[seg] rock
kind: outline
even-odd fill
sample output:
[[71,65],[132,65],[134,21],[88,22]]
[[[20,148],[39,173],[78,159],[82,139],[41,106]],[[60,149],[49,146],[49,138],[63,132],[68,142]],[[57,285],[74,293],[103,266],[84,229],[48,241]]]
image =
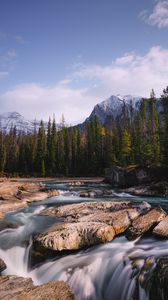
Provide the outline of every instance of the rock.
[[155,225],[156,225],[165,218],[166,214],[166,213],[161,207],[157,207],[152,209],[148,212],[145,214],[140,216],[132,222],[132,225],[127,229],[126,234],[127,239],[130,240],[136,239],[136,238],[149,230]]
[[99,212],[82,217],[78,219],[78,222],[98,222],[113,226],[113,227],[115,231],[115,235],[119,234],[123,232],[131,225],[131,221],[138,217],[140,213],[139,212],[138,210],[134,208],[133,209],[129,208],[131,209],[125,209],[120,211],[112,212]]
[[160,299],[167,300],[168,298],[168,257],[166,256],[158,259],[156,266],[152,274],[148,280],[149,292],[148,292],[150,300],[156,300]]
[[68,185],[71,186],[77,186],[84,185],[84,182],[80,181],[71,181],[73,182],[69,182]]
[[[33,283],[31,278],[26,278],[15,276],[0,276],[0,299],[9,300],[19,299],[14,297],[17,296],[22,292],[24,291],[26,292],[32,288],[33,288]],[[19,298],[21,299],[19,300],[23,299],[24,298]]]
[[5,215],[4,213],[0,211],[0,220],[3,220]]
[[153,192],[155,196],[167,196],[168,194],[168,182],[164,181],[159,181],[161,182],[154,183],[150,185],[150,191],[152,191]]
[[41,214],[39,215],[52,216],[63,217],[65,218],[69,216],[73,218],[73,219],[77,219],[83,216],[91,214],[95,212],[104,211],[102,212],[107,212],[116,211],[128,208],[136,208],[142,212],[142,211],[147,210],[152,206],[146,202],[139,202],[139,203],[127,201],[120,201],[122,202],[116,201],[103,201],[97,202],[93,201],[95,202],[85,202],[73,204],[58,206],[60,207],[53,207],[45,209],[39,213]]
[[[166,167],[147,167],[131,166],[126,168],[122,168],[117,166],[115,167],[109,168],[105,170],[105,182],[112,184],[113,186],[123,188],[142,185],[148,185],[150,190],[150,186],[155,182],[155,187],[151,189],[151,190],[155,190],[160,193],[163,195],[165,194],[165,188],[164,186],[166,181],[166,194],[168,190],[168,168]],[[163,186],[158,182],[164,182]]]
[[6,269],[6,265],[4,261],[0,258],[0,273]]
[[80,193],[80,197],[88,197],[92,198],[97,197],[108,196],[106,197],[111,196],[112,196],[112,191],[110,190],[101,190],[95,189],[97,190],[88,191],[90,190],[86,191],[81,191]]
[[157,235],[157,236],[166,237],[167,239],[168,235],[168,216],[167,216],[153,229],[153,233]]
[[76,250],[93,245],[110,241],[114,238],[115,234],[114,227],[110,226],[103,223],[95,222],[88,222],[90,223],[82,222],[76,223],[67,223],[59,225],[55,225],[50,228],[45,232],[34,237],[34,242],[39,244],[41,246],[48,249],[60,251],[65,250]]
[[48,191],[48,197],[53,197],[61,195],[59,194],[61,193],[57,190],[53,189],[49,190]]
[[111,168],[107,168],[105,171],[105,182],[112,184],[114,187],[118,187],[121,186],[119,187],[125,186],[125,169],[121,167],[116,166],[116,167]]
[[61,300],[59,299],[68,300],[75,300],[75,299],[67,283],[60,281],[51,282],[38,286],[34,286],[31,278],[26,278],[14,276],[0,276],[0,299],[9,300],[43,300]]
[[11,223],[0,223],[0,231],[7,229],[13,229],[18,228],[18,225]]
[[69,285],[66,283],[62,281],[58,281],[54,282],[51,282],[35,287],[29,291],[25,292],[23,292],[14,298],[11,299],[18,300],[61,300],[59,299],[66,300],[75,300],[75,298],[70,289]]
[[27,207],[27,202],[25,201],[21,201],[14,199],[13,200],[7,201],[8,200],[4,201],[2,202],[4,203],[0,203],[0,212],[4,214],[5,213],[10,212],[8,211],[13,211],[21,209]]

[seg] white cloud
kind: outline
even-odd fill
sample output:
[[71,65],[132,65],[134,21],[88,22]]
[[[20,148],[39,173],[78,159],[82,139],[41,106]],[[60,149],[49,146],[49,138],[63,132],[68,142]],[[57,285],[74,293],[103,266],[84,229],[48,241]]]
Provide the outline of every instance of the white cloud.
[[161,28],[168,27],[168,1],[166,0],[159,0],[154,7],[152,12],[150,13],[146,10],[141,12],[139,16],[149,24],[153,26],[158,26],[156,27]]
[[93,66],[84,66],[78,70],[76,72],[75,76],[82,78],[97,79],[99,82],[97,95],[101,95],[106,97],[112,93],[116,94],[119,93],[124,94],[131,93],[137,95],[148,96],[152,88],[155,89],[157,94],[159,95],[164,87],[168,84],[168,50],[160,47],[152,47],[146,55],[141,56],[134,54],[126,54],[112,62],[112,64],[107,66],[91,65]]
[[[12,90],[8,91],[0,96],[0,100],[1,112],[10,111],[17,111],[19,112],[28,118],[35,119],[33,118],[48,120],[49,115],[52,117],[54,113],[58,123],[61,119],[62,114],[64,114],[66,121],[70,124],[75,121],[77,122],[83,120],[84,116],[87,116],[91,109],[94,103],[94,97],[89,97],[91,98],[85,96],[85,89],[73,89],[67,86],[69,81],[62,81],[53,86],[43,86],[39,84],[25,84],[17,86]],[[87,100],[90,103],[86,103]]]
[[[168,85],[168,49],[164,49],[160,47],[153,47],[145,55],[141,56],[135,53],[125,54],[121,57],[116,58],[111,64],[106,66],[96,65],[79,65],[68,77],[52,86],[44,86],[36,83],[28,84],[24,84],[17,86],[11,90],[0,95],[0,102],[1,112],[10,111],[17,111],[29,118],[34,118],[47,120],[54,112],[58,123],[60,121],[62,113],[64,113],[67,123],[73,123],[85,119],[90,113],[94,105],[113,94],[130,94],[142,96],[149,96],[151,89],[154,88],[157,95],[159,96],[164,88]],[[77,81],[78,88],[75,87]]]

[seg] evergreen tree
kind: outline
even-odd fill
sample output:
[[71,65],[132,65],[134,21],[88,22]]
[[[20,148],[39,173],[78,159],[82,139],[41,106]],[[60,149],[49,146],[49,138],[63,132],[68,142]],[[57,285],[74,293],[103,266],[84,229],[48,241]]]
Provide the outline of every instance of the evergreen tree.
[[163,164],[164,162],[167,166],[168,164],[168,86],[163,90],[163,94],[161,96],[161,101],[163,108],[163,119],[162,130],[161,141],[161,145],[163,156]]

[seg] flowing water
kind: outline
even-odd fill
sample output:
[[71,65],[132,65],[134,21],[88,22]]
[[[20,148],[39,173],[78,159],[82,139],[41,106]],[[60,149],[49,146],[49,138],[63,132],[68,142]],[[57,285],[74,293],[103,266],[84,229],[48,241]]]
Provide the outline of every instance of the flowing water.
[[[47,199],[38,203],[31,204],[28,208],[15,212],[7,214],[5,222],[9,222],[20,226],[14,229],[6,229],[0,232],[0,257],[4,260],[7,265],[7,269],[2,274],[16,275],[26,277],[31,277],[37,285],[53,280],[63,280],[68,282],[72,289],[75,295],[77,300],[128,300],[132,299],[143,300],[152,299],[149,294],[150,288],[150,277],[156,265],[156,260],[160,257],[168,255],[168,241],[159,240],[148,236],[139,239],[133,242],[127,241],[124,236],[117,237],[112,242],[76,252],[72,252],[50,257],[46,260],[33,264],[32,261],[32,236],[37,233],[41,232],[52,224],[62,221],[54,217],[46,217],[38,215],[41,210],[47,207],[64,204],[96,200],[89,198],[84,198],[82,201],[79,195],[79,191],[86,188],[85,186],[73,187],[63,184],[48,183],[48,188],[60,189],[60,196]],[[153,205],[159,204],[168,211],[168,199],[164,198],[143,198],[133,197],[127,194],[122,193],[118,194],[113,192],[114,198],[120,200],[126,199],[140,201],[145,200],[149,202]],[[111,187],[104,186],[90,185],[86,187],[90,190],[97,188],[102,189],[106,189]],[[113,200],[113,196],[102,199],[106,201]],[[168,299],[163,297],[162,299]]]

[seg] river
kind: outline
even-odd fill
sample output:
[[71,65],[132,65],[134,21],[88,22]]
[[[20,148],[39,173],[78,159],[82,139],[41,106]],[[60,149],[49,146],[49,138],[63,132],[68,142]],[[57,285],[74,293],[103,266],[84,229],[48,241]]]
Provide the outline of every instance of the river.
[[[7,269],[1,274],[6,275],[15,275],[32,278],[34,283],[38,285],[53,280],[63,280],[68,282],[72,289],[75,295],[77,300],[128,300],[132,299],[143,300],[152,299],[150,292],[150,279],[158,258],[163,256],[168,255],[168,241],[156,239],[150,236],[140,238],[133,242],[127,241],[123,234],[109,243],[89,248],[81,251],[73,252],[52,256],[40,261],[34,261],[32,253],[32,236],[37,233],[41,232],[52,224],[62,221],[54,217],[47,217],[38,215],[41,210],[47,207],[64,204],[95,200],[95,198],[79,198],[79,192],[83,189],[107,189],[113,193],[113,196],[103,199],[104,201],[129,199],[131,201],[140,201],[144,200],[149,202],[153,205],[160,204],[164,209],[168,211],[168,199],[164,198],[141,198],[122,193],[114,193],[110,186],[91,184],[89,185],[72,187],[67,184],[59,183],[46,183],[49,188],[59,189],[60,196],[50,198],[40,202],[31,204],[25,209],[7,214],[4,222],[9,222],[19,226],[18,228],[10,229],[6,229],[0,232],[0,257],[4,260],[7,265]],[[95,201],[102,201],[102,198]],[[164,297],[156,300],[165,299]]]

